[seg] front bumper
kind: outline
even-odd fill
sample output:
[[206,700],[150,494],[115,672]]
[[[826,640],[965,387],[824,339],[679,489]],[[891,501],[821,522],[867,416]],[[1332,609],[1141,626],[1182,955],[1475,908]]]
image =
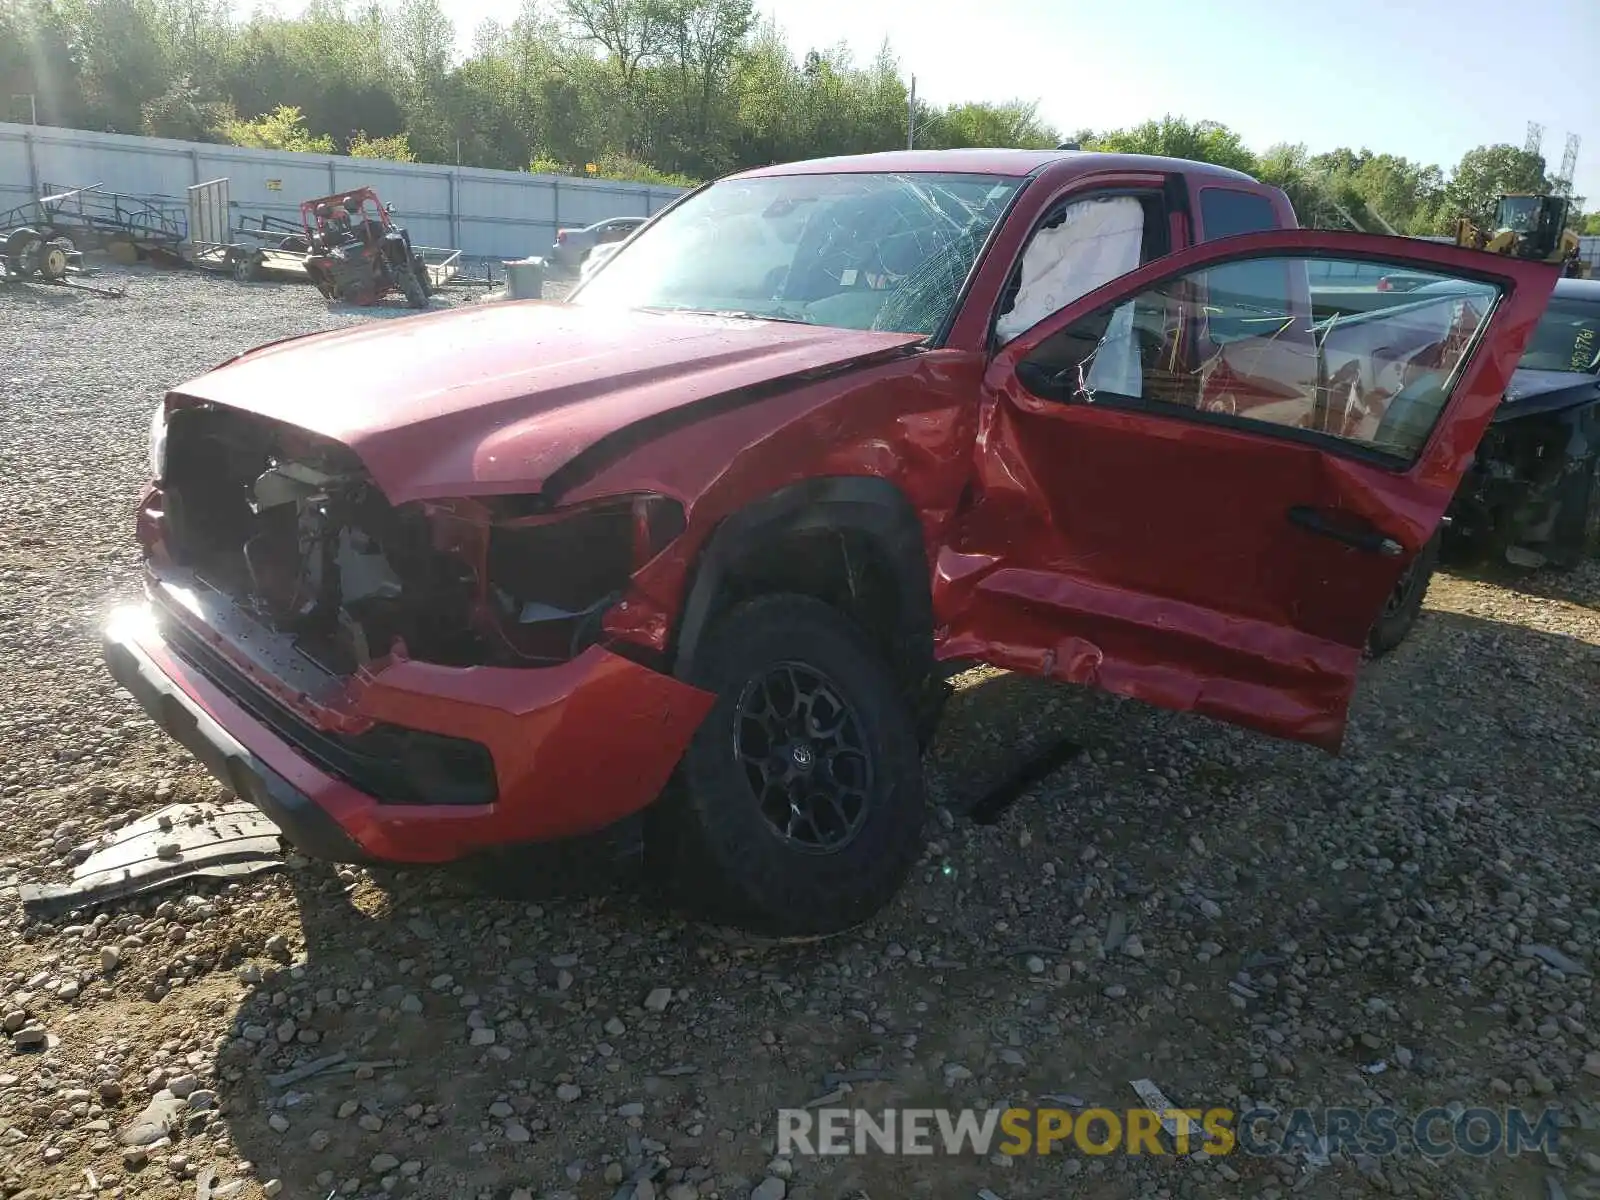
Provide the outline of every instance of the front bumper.
[[167,626],[181,617],[148,603],[117,610],[104,633],[104,656],[112,676],[136,698],[145,712],[242,798],[254,803],[279,825],[288,841],[308,857],[346,862],[445,863],[487,850],[596,833],[644,809],[659,794],[714,697],[596,646],[561,666],[530,669],[444,667],[412,661],[399,662],[352,685],[345,716],[481,743],[494,761],[497,795],[490,804],[399,803],[362,790],[311,757],[262,717],[264,703],[286,707],[262,690],[245,695],[238,679],[176,648],[192,631]]

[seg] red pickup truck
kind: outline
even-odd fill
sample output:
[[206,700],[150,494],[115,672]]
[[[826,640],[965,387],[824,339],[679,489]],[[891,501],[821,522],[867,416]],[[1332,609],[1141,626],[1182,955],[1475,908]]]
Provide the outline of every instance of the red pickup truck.
[[[1421,601],[1403,582],[1427,548],[1555,281],[1557,269],[1409,239],[1299,231],[1287,198],[1241,174],[1194,162],[1076,152],[969,150],[884,154],[759,168],[700,188],[655,217],[565,301],[487,304],[259,347],[170,392],[152,420],[151,484],[137,508],[149,597],[108,624],[108,667],[158,721],[312,857],[427,864],[617,828],[639,828],[683,895],[719,918],[782,934],[830,933],[866,918],[889,898],[920,853],[924,798],[919,761],[953,668],[976,661],[1087,685],[1338,750],[1359,664]],[[1320,296],[1316,281],[1341,264],[1454,282],[1422,301]]]

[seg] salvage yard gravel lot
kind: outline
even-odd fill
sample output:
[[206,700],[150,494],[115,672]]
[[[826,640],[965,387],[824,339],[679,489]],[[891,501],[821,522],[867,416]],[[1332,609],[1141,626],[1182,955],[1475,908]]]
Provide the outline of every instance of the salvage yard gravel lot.
[[[24,919],[10,884],[64,878],[73,846],[167,803],[225,794],[114,687],[98,660],[98,630],[109,607],[139,594],[132,511],[145,471],[148,416],[163,390],[256,343],[405,312],[329,308],[308,288],[129,269],[123,301],[21,286],[0,291],[0,914],[0,1196],[205,1196],[213,1168],[218,1196],[633,1197],[813,1200],[1062,1196],[1600,1197],[1600,670],[1600,566],[1518,582],[1440,576],[1412,642],[1367,672],[1341,758],[1079,690],[983,671],[966,676],[930,758],[931,846],[905,891],[872,924],[826,944],[763,946],[677,919],[628,875],[527,900],[487,899],[452,872],[377,872],[306,865],[225,885],[205,881],[47,922]],[[1316,1167],[1302,1154],[1200,1161],[1059,1152],[1047,1158],[774,1158],[775,1111],[840,1091],[839,1073],[856,1073],[837,1103],[866,1107],[1137,1106],[1129,1081],[1146,1077],[1187,1108],[1519,1106],[1560,1112],[1554,1152],[1433,1159],[1345,1152]],[[961,814],[1024,753],[1072,737],[1087,748],[989,826]],[[117,1136],[159,1092],[184,1111],[169,1141],[129,1152]],[[268,1077],[337,1052],[370,1066],[275,1087]],[[357,380],[307,380],[336,402]]]

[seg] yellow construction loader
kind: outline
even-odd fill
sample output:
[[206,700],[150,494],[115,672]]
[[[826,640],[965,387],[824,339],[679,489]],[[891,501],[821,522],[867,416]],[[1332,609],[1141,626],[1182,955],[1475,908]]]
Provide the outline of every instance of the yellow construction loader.
[[1590,272],[1580,257],[1580,244],[1577,234],[1566,228],[1570,209],[1570,199],[1550,194],[1516,194],[1499,196],[1492,229],[1484,230],[1465,217],[1457,220],[1456,245],[1514,257],[1563,264],[1566,276],[1586,278]]

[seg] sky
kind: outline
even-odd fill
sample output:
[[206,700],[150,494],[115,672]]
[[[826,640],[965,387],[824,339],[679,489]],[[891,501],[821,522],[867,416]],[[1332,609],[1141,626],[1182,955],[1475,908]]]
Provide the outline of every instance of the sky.
[[[844,41],[865,61],[887,37],[905,75],[915,74],[919,97],[935,104],[968,101],[1038,100],[1042,117],[1063,131],[1123,127],[1166,114],[1223,121],[1259,151],[1276,142],[1304,142],[1313,153],[1338,146],[1367,147],[1450,168],[1473,146],[1496,141],[1523,145],[1529,121],[1544,124],[1543,151],[1552,171],[1558,168],[1569,132],[1583,136],[1574,188],[1595,209],[1600,198],[1600,0],[1343,0],[1300,8],[1277,0],[923,0],[757,0],[758,11],[775,18],[796,54]],[[482,19],[514,19],[520,0],[443,0],[465,49]]]

